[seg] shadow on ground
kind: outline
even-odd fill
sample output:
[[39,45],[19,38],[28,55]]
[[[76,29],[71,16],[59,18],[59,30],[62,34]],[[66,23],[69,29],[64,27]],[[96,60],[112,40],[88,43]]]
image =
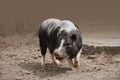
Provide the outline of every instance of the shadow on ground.
[[68,71],[72,71],[71,70],[70,68],[61,66],[61,67],[51,63],[47,63],[45,69],[45,71],[42,70],[40,63],[20,63],[19,66],[23,69],[28,71],[27,75],[28,74],[32,74],[31,73],[42,78],[47,78],[51,77],[65,73]]

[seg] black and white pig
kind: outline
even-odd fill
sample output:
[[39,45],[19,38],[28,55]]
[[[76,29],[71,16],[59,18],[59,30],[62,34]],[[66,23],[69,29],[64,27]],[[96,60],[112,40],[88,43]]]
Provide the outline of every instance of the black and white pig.
[[71,68],[72,68],[76,67],[75,68],[79,66],[80,56],[82,48],[82,40],[81,33],[79,27],[78,27],[72,22],[68,20],[61,20],[54,18],[50,18],[42,22],[41,26],[40,24],[39,34],[38,32],[40,45],[41,53],[42,57],[41,58],[41,64],[44,69],[45,65],[45,56],[47,48],[48,48],[51,54],[52,58],[55,64],[60,65],[62,61],[67,60]]

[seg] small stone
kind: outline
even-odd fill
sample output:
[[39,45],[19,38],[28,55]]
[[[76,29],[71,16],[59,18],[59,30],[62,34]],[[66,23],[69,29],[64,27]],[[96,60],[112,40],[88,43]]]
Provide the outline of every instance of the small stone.
[[39,51],[40,51],[40,49],[36,50]]
[[26,71],[24,71],[24,73],[29,75],[33,72]]
[[33,56],[33,59],[38,59],[40,57],[38,56]]
[[97,58],[97,55],[91,55],[86,58],[88,59],[93,59]]

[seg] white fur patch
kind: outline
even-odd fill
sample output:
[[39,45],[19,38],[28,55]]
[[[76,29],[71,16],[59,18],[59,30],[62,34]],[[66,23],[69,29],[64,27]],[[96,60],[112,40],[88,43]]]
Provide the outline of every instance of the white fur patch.
[[63,26],[61,27],[61,31],[64,30],[66,30],[68,33],[71,32],[71,31],[76,29],[76,28],[72,22],[68,20],[64,20],[60,22],[62,23],[59,25]]
[[62,38],[60,46],[56,49],[55,48],[54,52],[59,54],[63,52],[60,51],[62,51],[63,45],[65,40],[63,39]]
[[82,49],[83,48],[81,48],[76,57],[76,58],[79,62],[80,55],[81,57]]

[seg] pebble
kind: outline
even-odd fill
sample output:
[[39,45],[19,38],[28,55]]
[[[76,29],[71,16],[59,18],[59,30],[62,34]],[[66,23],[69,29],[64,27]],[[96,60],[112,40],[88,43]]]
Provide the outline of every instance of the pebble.
[[86,58],[88,59],[93,59],[97,58],[97,55],[91,55]]

